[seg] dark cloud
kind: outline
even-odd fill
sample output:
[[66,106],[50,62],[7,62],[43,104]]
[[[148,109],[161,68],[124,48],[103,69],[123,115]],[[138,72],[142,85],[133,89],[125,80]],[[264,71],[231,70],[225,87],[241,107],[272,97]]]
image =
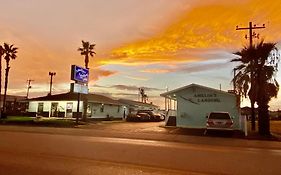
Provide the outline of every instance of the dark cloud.
[[138,88],[143,88],[147,91],[163,91],[164,89],[149,87],[140,87],[132,85],[119,85],[105,86],[99,85],[95,84],[97,85],[93,85],[93,87],[104,88],[113,88],[119,90],[135,91],[137,91],[140,89]]

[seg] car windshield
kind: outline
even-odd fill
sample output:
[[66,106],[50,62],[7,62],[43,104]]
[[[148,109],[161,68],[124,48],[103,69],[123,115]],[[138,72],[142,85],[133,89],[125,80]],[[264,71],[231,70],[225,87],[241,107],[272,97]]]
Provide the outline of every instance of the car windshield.
[[230,117],[228,113],[211,113],[209,117],[209,119],[230,119]]

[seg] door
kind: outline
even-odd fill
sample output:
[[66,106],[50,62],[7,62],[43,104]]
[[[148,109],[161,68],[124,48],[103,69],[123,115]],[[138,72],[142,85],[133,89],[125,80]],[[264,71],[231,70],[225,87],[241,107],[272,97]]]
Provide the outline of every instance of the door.
[[57,102],[55,103],[51,103],[51,117],[58,117],[58,103]]
[[71,118],[73,113],[72,114],[73,107],[73,103],[72,102],[68,102],[66,106],[66,116],[67,118]]

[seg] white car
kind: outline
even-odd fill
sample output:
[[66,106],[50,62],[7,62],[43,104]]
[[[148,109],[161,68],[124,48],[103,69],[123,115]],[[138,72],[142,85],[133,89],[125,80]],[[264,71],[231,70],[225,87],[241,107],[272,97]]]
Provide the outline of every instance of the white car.
[[206,128],[205,133],[206,135],[207,130],[233,130],[233,125],[234,123],[232,118],[229,114],[228,112],[211,112],[207,117],[206,124]]

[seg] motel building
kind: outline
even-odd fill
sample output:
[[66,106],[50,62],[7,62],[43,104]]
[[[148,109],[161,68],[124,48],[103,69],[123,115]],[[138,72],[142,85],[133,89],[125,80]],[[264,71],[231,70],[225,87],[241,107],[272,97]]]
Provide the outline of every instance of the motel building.
[[235,94],[219,90],[196,84],[191,84],[186,86],[173,90],[160,94],[160,96],[164,97],[169,100],[175,101],[175,111],[171,111],[169,115],[166,119],[166,125],[169,120],[175,121],[173,122],[177,127],[190,128],[198,128],[198,129],[206,127],[206,116],[211,112],[228,112],[233,119],[234,124],[233,129],[238,130],[243,130],[244,128],[243,120],[241,120],[240,113],[240,103],[239,99]]
[[[84,113],[84,101],[88,101],[87,113],[87,117],[93,119],[97,120],[114,119],[125,119],[128,113],[139,110],[155,110],[160,108],[155,105],[148,103],[144,103],[126,99],[122,99],[116,100],[112,98],[98,94],[90,93],[88,94],[81,94],[81,98],[79,107],[79,111],[80,115]],[[28,100],[28,108],[27,110],[30,116],[54,117],[69,118],[75,118],[77,115],[78,94],[69,92],[65,93],[34,98]]]
[[[67,93],[58,94],[54,95],[50,95],[29,99],[29,103],[27,111],[32,116],[53,117],[72,118],[77,116],[78,93],[73,93],[69,92]],[[79,108],[79,112],[83,114],[84,108],[84,101],[88,100],[87,115],[88,118],[101,119],[109,119],[107,118],[116,119],[122,119],[128,113],[126,105],[122,104],[118,101],[108,97],[101,95],[88,93],[90,94],[81,94],[81,98]]]

